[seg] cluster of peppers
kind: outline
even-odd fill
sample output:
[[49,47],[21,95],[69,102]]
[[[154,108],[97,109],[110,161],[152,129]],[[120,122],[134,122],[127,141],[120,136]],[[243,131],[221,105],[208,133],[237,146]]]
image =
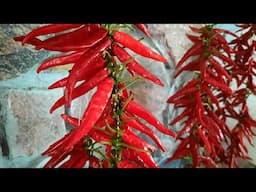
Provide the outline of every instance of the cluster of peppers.
[[[49,86],[49,89],[62,88],[65,90],[64,95],[56,101],[50,109],[50,114],[63,105],[70,109],[72,101],[94,89],[96,89],[90,100],[85,110],[81,119],[73,117],[68,114],[62,114],[61,117],[74,128],[62,138],[50,146],[42,154],[47,155],[51,157],[44,167],[49,168],[57,167],[64,168],[81,168],[87,165],[92,168],[137,168],[141,167],[152,168],[158,167],[151,154],[154,151],[159,147],[163,152],[165,149],[159,138],[150,127],[145,125],[141,120],[145,121],[162,133],[175,138],[175,133],[167,128],[155,117],[141,105],[133,99],[133,93],[127,88],[131,85],[140,77],[147,79],[160,86],[165,85],[157,77],[142,66],[128,51],[132,51],[141,56],[161,62],[165,63],[166,59],[146,46],[138,40],[127,33],[120,29],[124,28],[142,31],[145,35],[150,36],[145,25],[141,24],[128,25],[120,24],[50,24],[33,30],[25,36],[15,37],[14,39],[24,44],[30,44],[37,50],[42,49],[61,52],[60,55],[45,60],[37,69],[38,73],[53,67],[72,64],[72,68],[69,72],[68,76],[61,79]],[[147,135],[153,140],[157,147],[152,145],[145,141],[136,134],[135,130]],[[129,72],[131,78],[125,80],[124,75],[125,70]],[[42,35],[44,39],[40,38]]]
[[[171,157],[165,162],[167,163],[177,159],[186,159],[186,167],[205,167],[209,168],[224,167],[239,167],[237,158],[248,159],[248,150],[244,142],[246,138],[252,146],[252,138],[255,134],[252,129],[256,125],[256,121],[250,116],[246,100],[249,94],[256,94],[255,90],[256,86],[253,82],[253,78],[256,74],[256,62],[253,56],[255,49],[256,42],[251,40],[256,33],[256,24],[237,25],[242,32],[240,36],[227,30],[217,28],[213,25],[206,25],[200,28],[190,27],[191,31],[196,35],[187,34],[188,38],[193,44],[187,51],[176,66],[177,70],[175,77],[179,76],[182,72],[189,71],[194,73],[194,77],[189,81],[179,90],[167,100],[168,103],[173,104],[175,108],[180,108],[184,109],[180,114],[171,121],[170,126],[180,122],[182,126],[178,132],[176,139],[179,140],[179,145]],[[236,125],[232,128],[228,123],[229,119],[235,121]],[[225,35],[231,35],[233,39],[231,42],[227,42]],[[232,83],[236,83],[236,88],[230,89]]]

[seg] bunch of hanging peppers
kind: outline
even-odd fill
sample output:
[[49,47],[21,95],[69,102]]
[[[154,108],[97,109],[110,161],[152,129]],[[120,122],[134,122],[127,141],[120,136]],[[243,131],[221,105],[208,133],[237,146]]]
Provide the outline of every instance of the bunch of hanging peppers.
[[[147,79],[160,86],[164,85],[161,80],[142,66],[128,51],[131,51],[141,56],[161,62],[166,63],[166,59],[146,46],[141,42],[122,30],[123,28],[141,30],[146,36],[151,37],[145,25],[141,24],[128,25],[118,24],[50,24],[33,30],[25,36],[15,37],[15,41],[19,41],[23,44],[31,44],[36,50],[43,49],[50,51],[59,51],[60,55],[45,60],[37,69],[38,73],[53,67],[72,64],[68,76],[61,79],[49,86],[49,89],[62,88],[65,90],[64,95],[55,102],[50,110],[50,114],[58,108],[65,105],[68,108],[72,107],[72,101],[95,88],[96,90],[92,96],[83,114],[81,119],[73,117],[67,114],[61,114],[61,117],[68,123],[73,126],[73,129],[58,141],[51,145],[41,154],[51,156],[50,160],[46,163],[45,167],[48,168],[58,167],[63,168],[84,168],[87,164],[92,168],[137,168],[141,167],[152,168],[158,167],[151,154],[159,147],[163,152],[165,149],[159,138],[153,130],[142,122],[142,119],[162,133],[175,138],[175,133],[167,128],[155,117],[141,105],[134,100],[133,94],[128,88],[140,77]],[[156,146],[154,146],[145,141],[136,134],[135,130],[147,135],[153,140]],[[130,79],[125,79],[123,75],[126,70],[130,73]],[[45,38],[42,41],[41,35]]]
[[[249,161],[248,150],[245,144],[245,138],[253,146],[252,139],[255,134],[252,129],[256,127],[256,122],[249,114],[247,103],[247,99],[250,94],[256,94],[256,86],[253,80],[256,73],[256,61],[253,55],[255,53],[256,43],[253,39],[256,33],[256,25],[252,24],[237,25],[240,29],[236,32],[241,32],[240,36],[227,30],[216,28],[215,25],[206,25],[200,28],[190,27],[191,31],[195,34],[187,34],[187,37],[193,44],[187,51],[176,66],[177,71],[175,77],[186,71],[194,73],[193,78],[167,100],[167,102],[174,105],[174,108],[183,108],[182,112],[170,122],[170,126],[181,122],[181,127],[177,134],[176,138],[180,143],[173,154],[166,162],[166,164],[176,159],[185,159],[186,167],[206,167],[210,168],[221,167],[238,167],[238,157]],[[226,35],[231,35],[233,41],[227,42]],[[236,122],[234,126],[227,124],[230,120]]]

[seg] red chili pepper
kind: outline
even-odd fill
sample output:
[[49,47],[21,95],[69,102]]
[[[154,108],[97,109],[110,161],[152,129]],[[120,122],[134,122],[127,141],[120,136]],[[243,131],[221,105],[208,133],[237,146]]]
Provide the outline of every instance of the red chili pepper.
[[243,131],[244,135],[248,141],[251,146],[254,146],[252,139],[247,133],[244,129]]
[[111,166],[110,162],[108,162],[105,158],[102,162],[102,167],[105,168],[110,168]]
[[194,56],[201,55],[203,50],[203,44],[198,44],[200,43],[196,44],[195,44],[190,48],[188,50],[180,60],[177,64],[176,67],[176,69],[180,67],[189,57]]
[[[87,81],[83,82],[82,84],[75,88],[71,96],[71,100],[73,100],[82,95],[86,93],[95,87],[99,84],[104,80],[106,79],[109,74],[109,70],[105,69],[100,70],[96,75]],[[50,111],[50,113],[54,113],[52,112],[61,106],[65,104],[65,98],[63,95],[61,98],[57,100],[51,108]]]
[[49,148],[45,150],[42,154],[43,155],[52,155],[56,154],[56,151],[55,150],[59,148],[68,138],[71,133],[70,131],[69,133],[68,133],[63,137],[48,147]]
[[78,127],[80,123],[80,120],[77,118],[70,116],[66,114],[61,114],[62,119],[70,124],[75,127]]
[[[41,44],[44,42],[37,38],[32,38],[30,39],[26,42],[36,47],[41,45]],[[23,41],[26,36],[21,36],[17,37],[12,38],[16,41]]]
[[159,167],[150,154],[150,153],[143,152],[139,151],[132,150],[128,148],[126,148],[122,150],[122,154],[121,154],[123,158],[129,160],[134,161],[143,167],[148,168],[159,168]]
[[219,33],[223,33],[228,34],[232,36],[237,38],[238,36],[234,33],[228,30],[217,28],[213,28],[213,31]]
[[215,80],[211,78],[207,77],[204,79],[205,81],[206,82],[217,88],[230,95],[232,95],[232,91],[231,88],[226,85]]
[[[63,138],[61,139],[53,145],[49,147],[47,151],[42,155],[48,155],[52,156],[52,158],[43,166],[46,168],[51,168],[55,167],[61,162],[66,159],[66,158],[69,154],[71,157],[65,164],[65,166],[71,167],[74,166],[75,162],[79,160],[81,158],[85,158],[86,160],[87,156],[86,151],[84,151],[83,146],[83,140],[80,140],[74,147],[74,148],[67,150],[63,150],[63,148],[59,148],[59,150],[55,150],[56,147],[61,145],[58,144],[62,144],[63,139],[64,139],[70,134],[68,134]],[[82,164],[81,166],[83,166]],[[53,151],[54,150],[56,151]]]
[[54,153],[52,157],[44,166],[44,168],[52,168],[56,166],[62,161],[66,158],[70,151],[62,151]]
[[147,28],[144,24],[134,24],[135,26],[147,36],[150,37],[151,36]]
[[222,131],[219,126],[213,119],[208,116],[204,115],[206,116],[203,116],[205,122],[209,123],[207,124],[209,128],[208,127],[208,131],[212,136],[216,137],[216,138],[219,143],[223,143],[221,142],[224,141],[224,136],[222,132]]
[[[198,90],[198,88],[196,87],[188,87],[184,88],[184,87],[181,89],[173,95],[170,97],[169,98],[167,101],[167,103],[174,103],[174,105],[177,99],[180,99],[180,97],[187,96],[187,95],[191,95],[195,94]],[[194,101],[190,99],[187,99],[185,100],[189,102]],[[175,98],[176,100],[174,100]]]
[[31,39],[37,36],[40,36],[49,34],[56,33],[70,29],[77,28],[81,26],[83,24],[51,24],[49,25],[43,26],[33,30],[25,36],[25,37],[22,42],[22,46],[23,45]]
[[204,58],[200,58],[199,61],[200,71],[202,79],[204,79],[206,77],[207,69],[208,65],[207,67],[207,59]]
[[210,89],[205,83],[204,81],[201,85],[202,90],[205,91],[206,94],[210,97],[211,101],[215,103],[219,110],[220,108],[219,102],[217,98]]
[[174,77],[176,78],[178,76],[184,71],[199,71],[200,68],[199,61],[200,60],[196,59],[192,61],[187,64],[177,71],[177,72]]
[[130,49],[140,55],[145,57],[150,58],[157,61],[163,62],[164,63],[168,61],[163,57],[138,41],[131,36],[126,33],[119,31],[114,31],[113,35],[113,39],[117,42],[126,47]]
[[201,43],[202,40],[198,37],[200,36],[195,36],[190,34],[186,34],[187,38],[191,41],[196,44],[199,43]]
[[89,168],[101,168],[99,159],[97,157],[93,156],[92,155],[89,159]]
[[124,125],[123,126],[124,130],[122,136],[122,140],[126,143],[132,146],[140,148],[144,150],[146,150],[155,151],[156,149],[156,148],[140,138],[134,133],[132,132],[130,128]]
[[137,116],[142,118],[150,124],[154,126],[156,128],[161,132],[172,137],[175,137],[176,135],[177,134],[168,129],[158,120],[149,112],[142,106],[134,101],[130,101],[128,105],[126,107],[126,111]]
[[73,136],[67,144],[66,147],[67,149],[75,144],[85,135],[89,132],[100,117],[107,103],[110,98],[113,89],[114,83],[113,79],[111,78],[107,78],[98,85],[98,89],[97,90],[92,97],[85,112],[84,113],[82,119],[81,124],[78,128],[73,131]]
[[101,131],[96,129],[91,129],[88,134],[92,139],[99,143],[102,142],[110,142],[111,140],[111,136],[107,135]]
[[[78,81],[84,80],[88,81],[95,76],[96,73],[101,73],[102,69],[106,66],[106,61],[101,57],[97,58],[97,61],[94,62],[96,63],[88,68],[88,70],[84,70],[83,73],[82,71],[78,78],[81,78],[76,80]],[[48,89],[51,89],[58,88],[66,86],[67,82],[69,78],[69,77],[70,76],[66,77],[57,81],[48,87]]]
[[214,56],[215,55],[228,64],[230,65],[228,66],[235,66],[236,64],[232,59],[228,57],[217,51],[218,52],[214,52]]
[[169,125],[173,126],[175,124],[180,121],[187,116],[191,115],[191,114],[193,110],[192,108],[188,108],[184,109],[182,113],[174,118],[170,123]]
[[191,137],[185,137],[187,138],[182,138],[180,139],[181,141],[177,147],[176,150],[177,151],[181,150],[185,148],[189,149],[190,141],[191,143]]
[[92,129],[95,124],[100,117],[111,95],[113,89],[114,83],[113,79],[109,78],[107,78],[107,79],[99,84],[97,90],[92,97],[85,112],[84,112],[80,126],[75,129],[59,141],[58,141],[54,144],[49,149],[45,150],[49,153],[56,151],[70,151],[75,144]]
[[203,127],[199,127],[198,129],[197,127],[197,132],[199,136],[202,140],[204,144],[206,150],[210,153],[212,152],[211,147],[211,145],[208,140],[202,128]]
[[203,28],[204,27],[199,28],[197,27],[189,26],[189,27],[193,32],[197,33],[201,33]]
[[235,155],[236,154],[232,154],[231,160],[230,163],[230,168],[234,168],[238,167],[238,165],[235,158],[236,158]]
[[131,92],[126,89],[126,84],[124,82],[120,82],[118,85],[119,88],[122,89],[123,89],[120,95],[122,97],[126,98],[127,99],[129,97],[130,93]]
[[185,125],[183,127],[178,133],[176,138],[178,139],[182,139],[180,138],[185,134],[190,133],[196,121],[194,115],[192,117],[188,117],[190,118],[185,121]]
[[80,52],[75,52],[67,55],[63,55],[51,58],[46,60],[38,67],[37,72],[38,73],[44,70],[48,69],[52,67],[64,65],[74,63],[80,58],[80,56],[84,54],[86,52],[84,51],[78,51]]
[[126,160],[122,160],[117,164],[117,168],[142,168],[140,166],[133,162]]
[[194,167],[198,167],[198,162],[199,164],[198,159],[198,149],[199,147],[195,140],[191,140],[190,147],[190,151],[192,156],[193,164]]
[[198,121],[202,126],[207,127],[206,123],[203,121],[203,117],[205,114],[204,115],[205,111],[204,106],[202,104],[201,98],[201,94],[198,90],[196,93],[196,103],[197,101],[196,106],[196,116]]
[[58,168],[83,168],[85,164],[88,160],[89,156],[88,158],[88,155],[84,155],[82,156],[78,154],[80,156],[76,156],[72,157]]
[[238,143],[241,145],[238,145],[242,147],[242,149],[246,152],[244,153],[248,153],[248,150],[246,146],[245,147],[244,138],[242,132],[238,132],[237,135],[237,137],[239,141]]
[[89,156],[87,152],[83,147],[83,140],[81,140],[73,149],[70,154],[70,159],[68,160],[59,167],[60,168],[83,168],[85,164],[89,159]]
[[239,118],[239,114],[236,112],[232,106],[233,105],[227,105],[230,104],[226,102],[227,106],[226,104],[225,110],[231,115],[229,116],[235,119]]
[[230,81],[231,79],[230,75],[229,75],[225,69],[212,57],[207,58],[209,59],[209,61],[213,66],[216,70],[217,72],[225,76],[227,79],[228,80]]
[[176,149],[172,156],[173,157],[168,158],[165,163],[167,164],[176,159],[180,159],[184,157],[189,155],[190,153],[189,147],[188,149],[187,146],[190,142],[190,137],[186,137],[188,138],[183,139]]
[[193,79],[191,80],[182,88],[176,93],[170,97],[169,98],[167,101],[167,103],[171,103],[174,102],[174,99],[178,98],[184,95],[187,95],[188,93],[192,93],[196,91],[197,91],[196,84],[197,86],[198,82],[197,79]]
[[216,113],[212,112],[214,111],[209,110],[208,112],[208,116],[214,120],[218,125],[220,129],[221,129],[224,134],[224,136],[226,136],[230,137],[231,135],[230,131],[225,122],[220,119],[219,118]]
[[130,119],[133,118],[125,114],[123,114],[122,117],[121,117],[125,124],[128,126],[138,130],[147,135],[155,142],[162,151],[165,151],[165,149],[158,136],[148,127],[143,124],[139,121],[134,119]]
[[[107,105],[102,115],[98,121],[97,122],[95,126],[98,128],[105,128],[106,130],[106,126],[107,124],[111,126],[113,125],[115,121],[113,117],[111,116],[111,112],[107,112],[105,111],[108,106],[109,105]],[[111,106],[112,108],[112,105]]]
[[[106,142],[110,142],[111,138],[109,135],[107,135],[101,131],[96,129],[91,129],[91,131],[87,134],[91,137],[97,142],[106,141]],[[75,127],[78,127],[80,124],[80,120],[77,118],[75,118],[65,114],[61,114],[61,116],[64,120],[70,124]],[[95,126],[100,127],[98,126],[102,127],[98,124],[103,122],[105,126],[105,121],[102,121],[100,118],[95,125]],[[104,120],[109,119],[108,117],[111,117],[111,120],[114,121],[112,117],[110,116],[109,116],[104,119]]]
[[164,86],[160,79],[159,79],[145,68],[141,65],[127,52],[123,48],[116,44],[112,44],[112,49],[113,53],[117,56],[120,61],[124,63],[130,60],[132,60],[128,63],[127,64],[127,70],[132,74],[136,73],[137,74],[161,86]]
[[218,168],[218,165],[209,157],[203,156],[198,157],[198,159],[200,160],[198,161],[204,164],[207,168]]
[[186,96],[192,96],[190,95],[186,95],[181,98],[179,98],[173,101],[172,103],[174,104],[174,108],[178,108],[189,107],[193,107],[195,104],[195,99],[193,98],[189,98]]
[[68,81],[66,87],[65,95],[66,105],[68,107],[70,107],[72,94],[74,87],[77,81],[78,80],[82,78],[86,74],[91,74],[85,71],[91,70],[90,69],[90,67],[96,64],[102,60],[101,52],[105,50],[109,47],[110,47],[111,43],[110,39],[106,38],[108,39],[106,39],[93,49],[90,50],[83,55],[81,57],[77,63],[75,64],[70,73]]
[[66,78],[63,78],[55,82],[48,87],[48,89],[53,89],[63,87],[66,85],[68,78],[69,77],[64,77]]
[[51,50],[67,52],[68,51],[72,51],[78,49],[82,49],[86,48],[91,47],[95,45],[105,38],[108,32],[104,29],[95,24],[89,24],[74,31],[62,34],[46,39],[41,46],[37,47],[38,48],[42,48]]
[[171,156],[173,157],[168,158],[165,163],[167,164],[174,160],[181,159],[189,155],[190,154],[190,150],[185,148],[185,149],[177,151],[176,149],[175,153]]

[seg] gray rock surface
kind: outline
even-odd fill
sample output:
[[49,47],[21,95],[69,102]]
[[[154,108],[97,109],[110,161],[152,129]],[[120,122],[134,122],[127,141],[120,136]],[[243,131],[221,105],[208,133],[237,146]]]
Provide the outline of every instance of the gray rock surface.
[[6,137],[8,144],[10,153],[8,157],[13,158],[20,156],[26,156],[37,155],[44,151],[49,145],[64,135],[66,131],[62,120],[59,116],[63,111],[59,110],[51,116],[49,113],[49,109],[52,104],[56,99],[56,95],[59,95],[58,91],[50,93],[43,90],[24,90],[10,89],[12,90],[1,89],[0,96],[2,105],[5,109],[5,117],[3,117],[6,123],[4,126],[6,133]]
[[34,51],[30,46],[22,47],[20,43],[13,40],[14,37],[24,35],[34,28],[40,26],[40,24],[0,24],[0,80],[10,79],[18,76],[28,71],[32,66],[36,64],[43,59],[47,57],[49,53],[45,51]]

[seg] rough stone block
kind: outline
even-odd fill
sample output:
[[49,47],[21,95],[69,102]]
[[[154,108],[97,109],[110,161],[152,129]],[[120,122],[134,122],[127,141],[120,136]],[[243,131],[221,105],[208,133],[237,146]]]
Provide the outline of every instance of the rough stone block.
[[1,89],[0,94],[1,99],[0,99],[2,108],[0,112],[6,115],[1,118],[5,120],[5,125],[4,129],[6,133],[6,138],[9,146],[10,154],[10,158],[15,158],[19,156],[28,156],[35,155],[39,154],[45,150],[48,146],[61,137],[66,133],[64,123],[60,116],[60,113],[63,113],[63,108],[58,110],[54,114],[49,114],[49,109],[50,107],[62,93],[62,92],[58,90],[54,91],[42,90],[29,90],[7,89]]

